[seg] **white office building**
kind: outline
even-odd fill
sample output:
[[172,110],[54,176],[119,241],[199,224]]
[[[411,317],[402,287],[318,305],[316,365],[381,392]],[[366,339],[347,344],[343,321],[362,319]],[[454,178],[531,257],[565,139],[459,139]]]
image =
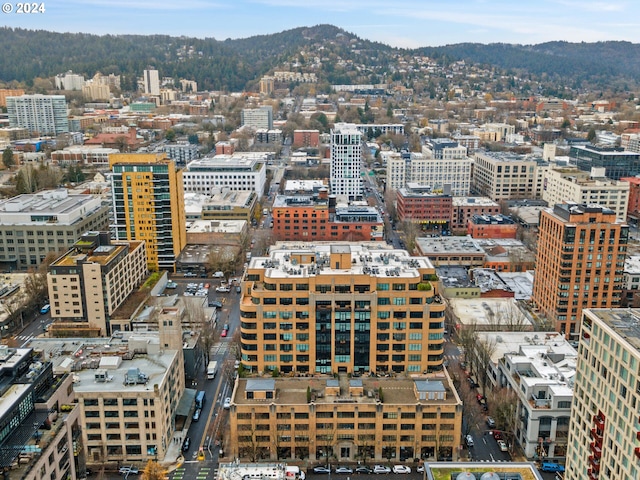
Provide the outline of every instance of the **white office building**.
[[273,112],[272,108],[269,104],[268,106],[264,106],[254,109],[243,109],[241,112],[241,125],[250,127],[256,129],[265,129],[269,130],[273,129]]
[[261,198],[266,181],[266,162],[261,160],[257,156],[238,154],[236,155],[218,155],[195,160],[189,163],[183,172],[184,192],[203,193],[211,196],[216,189],[226,188],[231,191],[255,191]]
[[349,200],[355,200],[361,198],[363,193],[362,134],[357,128],[355,124],[337,123],[331,131],[331,156],[330,177],[331,193],[335,195],[347,196]]

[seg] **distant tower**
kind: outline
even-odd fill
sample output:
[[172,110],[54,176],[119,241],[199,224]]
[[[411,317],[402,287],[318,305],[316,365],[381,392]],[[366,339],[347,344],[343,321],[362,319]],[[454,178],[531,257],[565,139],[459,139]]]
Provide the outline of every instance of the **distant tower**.
[[144,70],[144,93],[152,95],[160,95],[160,87],[159,74],[158,70],[152,69]]
[[362,134],[357,129],[355,124],[337,123],[331,131],[331,155],[330,178],[331,194],[337,195],[347,196],[349,200],[357,200],[361,198],[363,193],[363,180],[362,176],[363,172],[362,159]]

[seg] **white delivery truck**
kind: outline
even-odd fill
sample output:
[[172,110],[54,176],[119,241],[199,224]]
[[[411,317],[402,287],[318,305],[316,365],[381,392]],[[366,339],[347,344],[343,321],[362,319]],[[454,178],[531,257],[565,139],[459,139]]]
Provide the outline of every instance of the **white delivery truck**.
[[214,379],[217,372],[217,361],[210,361],[207,368],[207,378],[210,379]]

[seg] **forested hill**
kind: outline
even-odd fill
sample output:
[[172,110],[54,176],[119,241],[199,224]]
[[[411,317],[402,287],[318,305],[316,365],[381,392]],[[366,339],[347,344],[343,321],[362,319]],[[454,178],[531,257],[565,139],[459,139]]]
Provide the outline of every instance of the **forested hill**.
[[0,81],[8,82],[14,80],[31,84],[36,77],[50,77],[68,70],[90,77],[97,72],[123,74],[123,90],[134,90],[136,79],[148,65],[156,67],[161,75],[196,80],[201,89],[243,90],[269,71],[281,68],[285,62],[295,63],[303,51],[323,58],[321,67],[315,70],[322,81],[339,82],[332,62],[339,60],[366,66],[391,67],[394,59],[415,55],[426,55],[444,63],[462,59],[469,63],[490,66],[514,75],[553,78],[570,87],[615,85],[633,88],[640,77],[640,45],[623,42],[580,43],[554,42],[528,46],[505,44],[460,44],[409,50],[402,50],[362,39],[332,25],[320,25],[312,27],[302,27],[278,33],[233,40],[200,39],[185,37],[126,35],[103,35],[60,33],[8,28],[0,28],[0,51],[4,52],[0,67]]
[[628,42],[610,41],[608,42],[587,43],[551,42],[534,45],[490,44],[466,43],[420,49],[416,51],[429,56],[446,56],[451,59],[461,59],[475,64],[488,65],[522,74],[526,73],[538,77],[557,78],[577,89],[584,82],[604,86],[609,82],[625,82],[631,84],[637,83],[640,76],[640,45]]

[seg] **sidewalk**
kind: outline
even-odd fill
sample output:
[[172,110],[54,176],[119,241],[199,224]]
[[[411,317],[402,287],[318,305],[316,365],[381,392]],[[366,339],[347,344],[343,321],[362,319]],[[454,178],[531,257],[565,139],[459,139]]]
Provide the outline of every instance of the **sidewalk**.
[[182,464],[184,460],[182,449],[182,443],[187,434],[186,431],[178,431],[174,433],[164,459],[161,463],[167,470],[168,472],[172,472]]

